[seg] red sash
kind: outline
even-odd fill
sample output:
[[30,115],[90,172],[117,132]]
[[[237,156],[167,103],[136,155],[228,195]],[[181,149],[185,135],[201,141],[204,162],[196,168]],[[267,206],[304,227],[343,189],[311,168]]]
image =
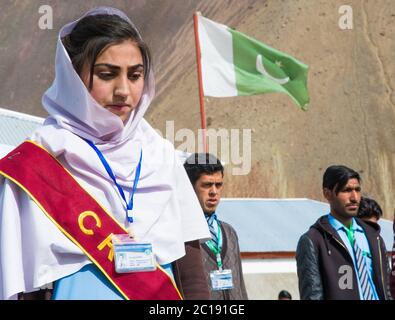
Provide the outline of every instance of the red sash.
[[160,266],[153,272],[126,273],[120,274],[116,273],[114,264],[111,238],[112,234],[126,234],[126,230],[94,199],[85,191],[65,168],[47,151],[42,147],[30,141],[26,141],[11,152],[0,161],[0,174],[20,186],[34,201],[52,222],[72,241],[77,245],[104,274],[125,299],[142,300],[160,299],[173,300],[178,300],[182,298],[174,282]]

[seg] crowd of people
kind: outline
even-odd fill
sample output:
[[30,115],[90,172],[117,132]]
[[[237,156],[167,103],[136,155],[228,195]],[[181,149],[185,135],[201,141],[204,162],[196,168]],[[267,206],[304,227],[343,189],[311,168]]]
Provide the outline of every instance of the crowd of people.
[[[154,96],[154,79],[150,51],[137,29],[124,13],[114,8],[101,7],[89,11],[79,19],[64,26],[59,32],[56,55],[56,74],[53,84],[43,95],[43,106],[49,115],[44,124],[27,140],[0,160],[0,239],[2,244],[0,254],[0,299],[182,299],[247,300],[248,296],[244,281],[237,233],[231,225],[217,218],[216,212],[224,185],[224,168],[219,159],[208,153],[193,154],[182,164],[172,144],[158,135],[143,117]],[[361,197],[361,176],[346,166],[330,166],[323,176],[323,193],[330,206],[330,213],[320,218],[299,240],[296,257],[301,299],[348,299],[375,300],[390,299],[389,282],[389,268],[386,251],[377,221],[383,215],[380,206],[372,199]],[[278,300],[292,300],[291,294],[284,290],[278,296]]]

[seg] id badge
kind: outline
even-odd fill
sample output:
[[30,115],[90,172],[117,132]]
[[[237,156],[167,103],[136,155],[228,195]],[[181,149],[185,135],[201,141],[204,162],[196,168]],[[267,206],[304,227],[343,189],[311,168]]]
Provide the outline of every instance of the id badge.
[[151,243],[146,243],[138,242],[132,239],[126,234],[116,234],[118,235],[113,235],[112,240],[114,253],[115,269],[117,273],[141,272],[152,271],[156,270],[156,260],[153,252]]
[[233,283],[232,272],[230,269],[226,269],[221,271],[219,270],[211,271],[210,273],[211,285],[213,291],[225,290],[234,288],[233,287]]

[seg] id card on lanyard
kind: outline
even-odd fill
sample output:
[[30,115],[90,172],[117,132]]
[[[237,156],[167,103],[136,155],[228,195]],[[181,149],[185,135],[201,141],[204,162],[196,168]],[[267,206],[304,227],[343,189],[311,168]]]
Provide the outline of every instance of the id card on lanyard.
[[115,265],[115,269],[117,273],[139,272],[148,271],[152,271],[156,270],[156,260],[152,250],[152,243],[146,243],[138,242],[131,238],[126,234],[117,234],[113,235],[112,239],[114,254]]
[[212,240],[207,241],[206,243],[210,250],[213,252],[216,257],[216,262],[219,270],[210,271],[211,289],[214,291],[227,290],[233,288],[233,284],[232,271],[229,269],[223,269],[221,254],[222,244],[222,237],[221,230],[218,220],[217,222],[218,230],[218,242],[217,247]]
[[156,270],[156,262],[151,243],[143,242],[145,243],[137,242],[132,228],[133,218],[132,213],[134,196],[140,176],[142,161],[142,150],[141,150],[139,162],[136,168],[134,181],[129,203],[126,199],[125,194],[121,186],[117,182],[116,178],[109,164],[100,150],[96,147],[94,143],[85,139],[86,142],[94,149],[108,174],[116,186],[125,204],[126,216],[129,224],[128,227],[128,235],[124,234],[120,234],[114,235],[112,240],[113,244],[114,254],[115,268],[118,273],[133,272],[152,271]]

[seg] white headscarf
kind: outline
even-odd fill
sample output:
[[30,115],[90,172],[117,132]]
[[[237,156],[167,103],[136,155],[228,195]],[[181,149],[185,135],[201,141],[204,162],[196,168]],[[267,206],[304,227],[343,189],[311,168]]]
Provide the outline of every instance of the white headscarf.
[[129,119],[125,125],[120,118],[104,108],[95,101],[87,90],[80,77],[76,72],[61,39],[70,33],[79,21],[86,16],[92,15],[105,14],[117,15],[130,23],[137,32],[137,30],[128,17],[118,9],[106,7],[99,7],[88,12],[79,19],[64,26],[59,33],[57,44],[56,59],[55,63],[56,77],[54,82],[44,95],[42,101],[44,107],[51,116],[46,120],[46,124],[55,123],[71,132],[101,145],[105,149],[118,145],[133,137],[134,132],[142,119],[150,104],[154,96],[155,91],[154,82],[154,77],[151,68],[145,84],[143,94],[134,114]]
[[[118,191],[95,152],[81,137],[93,141],[106,158],[126,196],[129,200],[141,149],[143,153],[143,158],[140,178],[134,198],[133,225],[138,240],[151,242],[159,264],[169,263],[185,255],[184,242],[199,239],[206,239],[210,237],[207,224],[196,196],[183,167],[177,157],[173,146],[159,135],[142,117],[146,111],[154,95],[154,78],[152,72],[146,78],[142,97],[133,114],[125,124],[116,116],[98,104],[91,96],[75,70],[60,39],[70,33],[78,21],[65,25],[61,30],[58,38],[56,57],[56,76],[52,85],[43,96],[43,105],[50,115],[42,126],[30,138],[40,144],[61,161],[83,187],[92,195],[122,224],[126,223],[125,204]],[[80,249],[64,236],[27,195],[9,180],[0,179],[0,299],[7,299],[22,291],[28,292],[77,271],[83,266],[90,262]],[[83,16],[103,13],[115,14],[130,22],[128,18],[117,9],[101,7],[93,10]]]

